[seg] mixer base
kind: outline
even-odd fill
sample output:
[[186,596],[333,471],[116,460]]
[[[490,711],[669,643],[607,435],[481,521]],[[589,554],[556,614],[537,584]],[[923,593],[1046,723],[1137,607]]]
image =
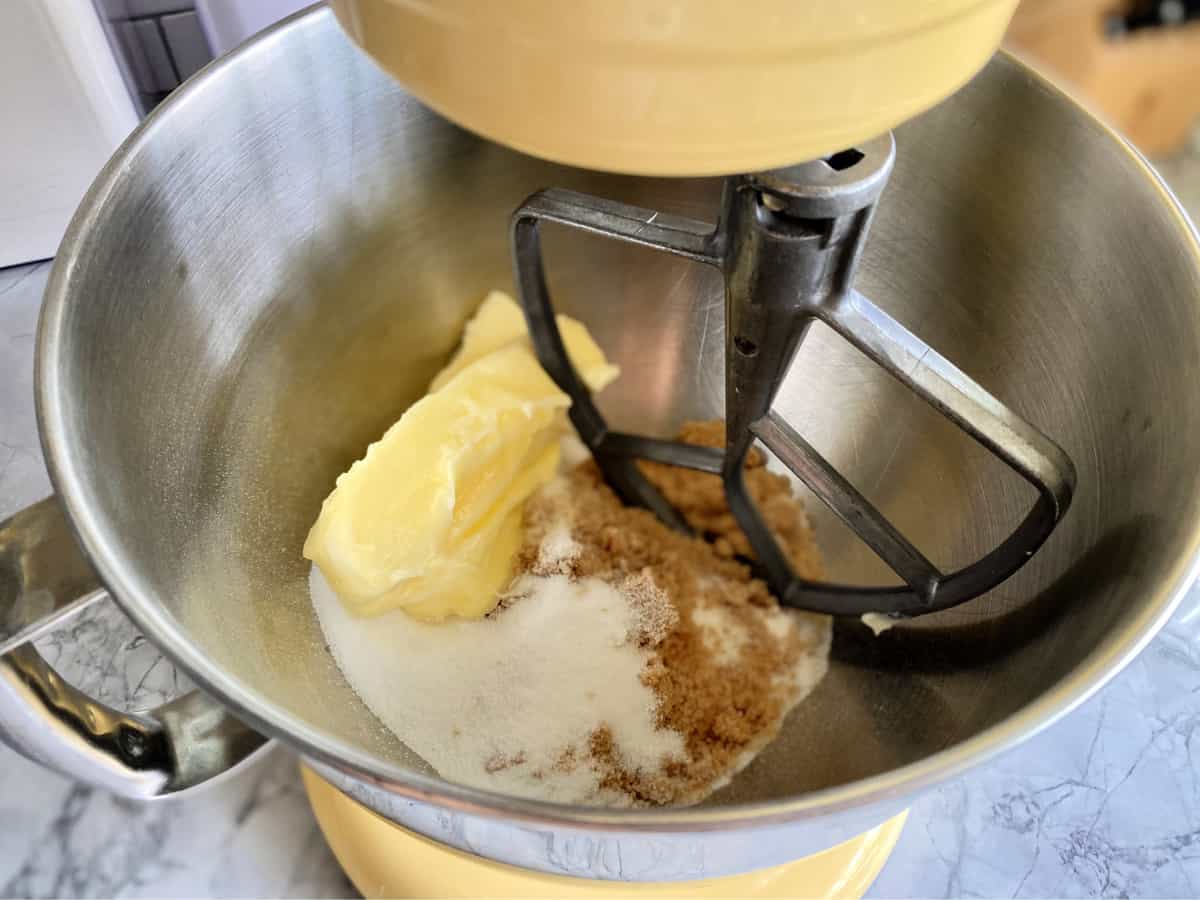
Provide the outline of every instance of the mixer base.
[[484,859],[442,845],[384,819],[334,788],[306,767],[301,767],[303,781],[321,830],[347,876],[365,897],[599,897],[678,895],[683,891],[693,897],[860,897],[879,874],[897,842],[907,816],[906,811],[870,831],[820,853],[775,868],[699,882],[641,883],[593,881],[532,872]]

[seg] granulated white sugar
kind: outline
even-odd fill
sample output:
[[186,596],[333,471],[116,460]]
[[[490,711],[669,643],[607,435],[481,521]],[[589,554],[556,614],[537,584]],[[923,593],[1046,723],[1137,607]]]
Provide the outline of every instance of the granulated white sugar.
[[795,625],[793,617],[784,609],[774,609],[764,616],[764,622],[770,634],[777,640],[783,640]]
[[568,524],[560,523],[546,534],[539,546],[539,553],[534,570],[538,575],[560,574],[568,574],[570,561],[578,556],[581,548],[572,536]]
[[721,665],[732,665],[737,663],[743,648],[749,641],[750,637],[745,627],[732,615],[727,610],[715,605],[697,605],[692,612],[692,620],[699,629],[706,648],[713,656],[715,662]]
[[640,679],[650,654],[635,642],[647,615],[614,587],[594,577],[571,582],[565,575],[519,577],[508,591],[515,599],[484,619],[427,625],[398,610],[371,619],[351,616],[314,565],[310,578],[312,599],[331,652],[349,683],[381,722],[450,781],[497,791],[566,803],[629,805],[629,796],[599,787],[601,776],[590,760],[589,740],[599,725],[608,726],[625,769],[658,771],[665,759],[682,757],[685,746],[679,733],[655,727],[657,696]]

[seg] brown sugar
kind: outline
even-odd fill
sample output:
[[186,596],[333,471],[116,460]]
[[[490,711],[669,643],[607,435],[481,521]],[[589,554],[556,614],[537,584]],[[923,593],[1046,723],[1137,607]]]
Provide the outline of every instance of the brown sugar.
[[[723,557],[739,556],[754,558],[747,539],[737,524],[725,499],[722,480],[719,476],[654,462],[641,462],[642,471],[670,503],[678,509],[696,532],[712,543],[714,550]],[[745,470],[745,482],[749,493],[798,574],[813,580],[821,576],[821,562],[809,524],[800,504],[793,495],[787,478],[767,469],[765,456],[754,447],[748,455]],[[718,420],[686,423],[679,434],[680,441],[701,446],[723,448],[725,443],[725,424]]]
[[[732,777],[776,735],[785,715],[823,676],[831,629],[827,617],[782,610],[765,586],[737,556],[749,557],[749,548],[728,509],[717,476],[655,464],[644,464],[647,475],[705,539],[674,532],[648,511],[624,506],[603,480],[596,465],[589,460],[565,474],[565,489],[544,491],[528,502],[525,512],[525,541],[517,566],[521,572],[537,572],[547,531],[569,520],[573,553],[555,560],[556,571],[571,578],[597,577],[617,587],[637,611],[635,643],[651,652],[641,679],[658,697],[657,725],[683,736],[684,756],[663,760],[659,770],[626,768],[610,729],[601,722],[589,740],[588,759],[563,760],[563,765],[589,765],[599,773],[603,790],[617,792],[639,806],[696,803]],[[821,564],[806,518],[786,479],[768,471],[760,454],[748,460],[747,482],[767,521],[800,575],[816,578]],[[721,445],[724,439],[722,423],[689,423],[680,437],[694,443]]]

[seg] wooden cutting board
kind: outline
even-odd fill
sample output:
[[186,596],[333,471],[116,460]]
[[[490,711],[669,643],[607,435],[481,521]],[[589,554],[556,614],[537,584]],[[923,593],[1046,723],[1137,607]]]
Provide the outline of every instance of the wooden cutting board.
[[1121,15],[1129,6],[1119,0],[1022,0],[1008,31],[1005,45],[1034,64],[1056,76],[1130,138],[1146,155],[1161,156],[1177,151],[1200,116],[1200,21],[1169,27],[1141,29],[1115,38],[1106,35],[1105,24],[1111,15]]

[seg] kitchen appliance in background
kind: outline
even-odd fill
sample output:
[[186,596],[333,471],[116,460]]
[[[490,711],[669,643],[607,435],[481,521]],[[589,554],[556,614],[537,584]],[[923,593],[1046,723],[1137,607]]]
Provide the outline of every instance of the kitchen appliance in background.
[[172,90],[214,58],[226,52],[253,34],[309,4],[310,0],[93,0],[104,24],[126,82],[141,114],[147,113]]
[[0,146],[0,268],[53,256],[73,214],[96,175],[139,119],[196,70],[259,30],[307,4],[305,0],[0,0],[0,117],[4,134]]

